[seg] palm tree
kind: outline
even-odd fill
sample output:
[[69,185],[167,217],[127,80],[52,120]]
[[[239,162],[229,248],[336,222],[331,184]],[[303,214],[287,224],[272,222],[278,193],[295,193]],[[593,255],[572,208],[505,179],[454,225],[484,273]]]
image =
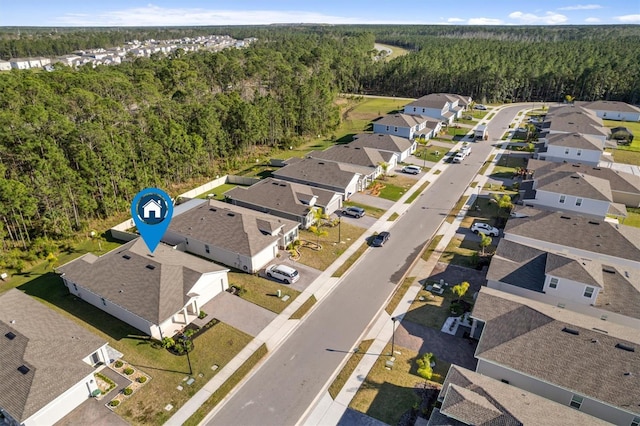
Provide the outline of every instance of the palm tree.
[[482,250],[482,254],[484,257],[485,253],[485,248],[491,245],[492,243],[492,239],[490,236],[483,234],[485,233],[480,232],[479,235],[481,239],[480,242],[480,246]]
[[452,292],[458,297],[457,301],[459,302],[469,289],[470,285],[468,282],[465,281],[452,287]]
[[317,244],[318,248],[320,247],[319,242],[320,237],[327,236],[328,232],[322,229],[323,221],[328,218],[321,208],[314,208],[313,213],[313,218],[315,224],[309,227],[309,231],[316,235],[317,239]]
[[382,168],[383,172],[381,179],[384,180],[386,180],[386,176],[389,168],[390,168],[390,164],[386,162],[381,162],[377,164]]

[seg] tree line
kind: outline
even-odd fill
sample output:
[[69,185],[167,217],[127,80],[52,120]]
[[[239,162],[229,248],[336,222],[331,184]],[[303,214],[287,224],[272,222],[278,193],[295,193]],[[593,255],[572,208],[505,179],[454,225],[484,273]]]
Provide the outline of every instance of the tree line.
[[247,49],[228,49],[217,53],[201,52],[186,54],[178,49],[172,57],[141,58],[116,66],[82,67],[77,70],[58,65],[54,72],[14,71],[0,75],[0,237],[3,242],[5,265],[18,259],[21,253],[33,250],[46,257],[47,241],[62,240],[87,227],[89,221],[128,211],[131,198],[141,189],[149,186],[170,187],[198,176],[209,177],[233,169],[254,150],[298,144],[307,135],[328,134],[339,124],[339,111],[334,102],[337,93],[353,83],[355,63],[369,63],[373,35],[349,36],[307,33],[282,33]]

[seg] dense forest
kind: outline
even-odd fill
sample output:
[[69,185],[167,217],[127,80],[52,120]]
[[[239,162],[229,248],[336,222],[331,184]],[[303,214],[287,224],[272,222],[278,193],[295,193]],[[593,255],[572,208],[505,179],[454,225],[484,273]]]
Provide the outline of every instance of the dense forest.
[[[147,185],[166,187],[200,177],[210,177],[233,169],[254,150],[296,145],[309,135],[328,134],[339,124],[340,114],[334,102],[339,92],[370,93],[415,97],[434,92],[465,93],[483,102],[558,100],[569,94],[580,100],[607,99],[640,102],[640,28],[636,26],[574,27],[263,26],[217,28],[37,29],[3,29],[0,33],[0,57],[39,55],[52,56],[86,48],[119,46],[132,39],[164,39],[211,34],[228,34],[235,38],[256,37],[260,40],[249,48],[187,54],[179,49],[170,57],[141,58],[116,66],[82,67],[76,70],[57,65],[53,72],[15,70],[0,74],[0,238],[4,242],[0,266],[15,266],[20,257],[46,255],[53,243],[86,229],[90,221],[127,211],[132,196]],[[371,60],[374,41],[403,46],[412,52],[387,62]]]

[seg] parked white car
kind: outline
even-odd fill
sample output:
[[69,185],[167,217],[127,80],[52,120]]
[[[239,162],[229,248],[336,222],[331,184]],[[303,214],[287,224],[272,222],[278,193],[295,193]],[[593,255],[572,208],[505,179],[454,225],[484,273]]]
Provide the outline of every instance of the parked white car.
[[460,152],[467,156],[471,154],[471,149],[472,151],[471,145],[467,144],[460,149]]
[[486,223],[478,222],[477,222],[472,225],[471,230],[473,233],[478,234],[481,232],[486,235],[492,236],[495,237],[499,236],[500,231],[499,230],[499,229],[492,226]]
[[464,153],[460,152],[459,152],[457,153],[456,153],[452,160],[453,163],[460,163],[463,161],[466,156]]
[[293,283],[297,281],[300,277],[298,271],[286,265],[274,265],[267,266],[266,273],[268,277],[277,279],[287,284]]
[[479,110],[487,110],[487,107],[481,104],[476,104],[474,107],[474,109]]
[[402,172],[405,173],[417,175],[418,174],[421,172],[421,168],[419,166],[411,165],[407,165],[402,168]]

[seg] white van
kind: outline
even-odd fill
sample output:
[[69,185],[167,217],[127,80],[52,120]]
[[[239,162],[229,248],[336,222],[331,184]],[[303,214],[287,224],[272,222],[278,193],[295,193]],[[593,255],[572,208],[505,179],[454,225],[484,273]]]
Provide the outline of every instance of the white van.
[[268,277],[277,279],[287,284],[293,283],[297,281],[300,277],[298,271],[286,265],[271,265],[266,269],[266,273]]

